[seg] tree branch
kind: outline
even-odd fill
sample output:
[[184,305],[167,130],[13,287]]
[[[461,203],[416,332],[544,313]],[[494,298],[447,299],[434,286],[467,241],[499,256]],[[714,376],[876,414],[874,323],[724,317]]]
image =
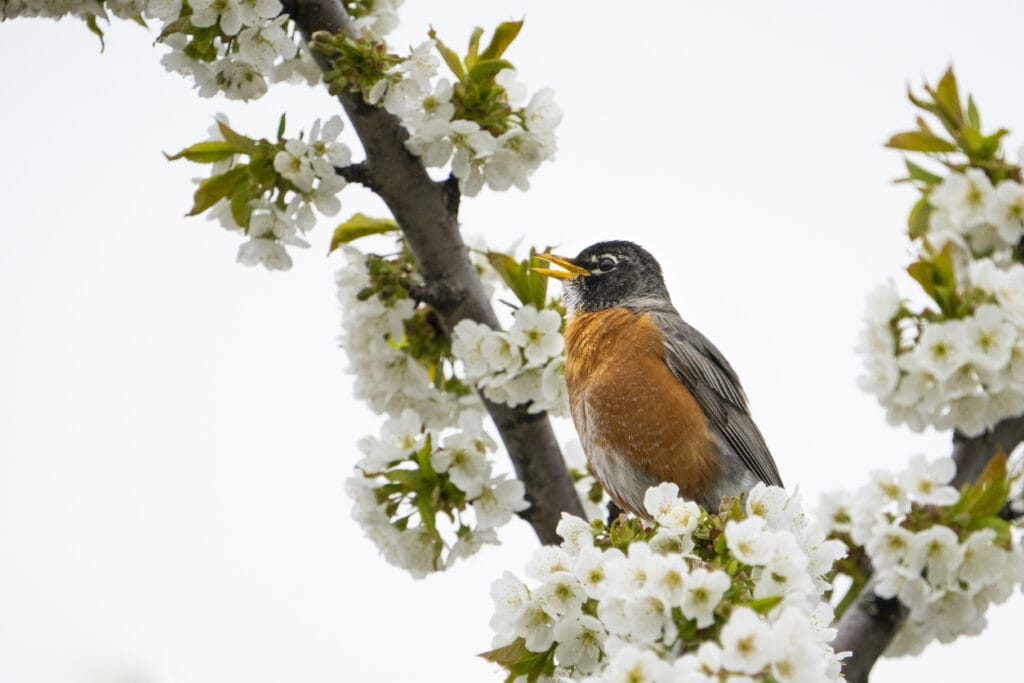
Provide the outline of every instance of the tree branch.
[[[457,216],[459,201],[457,184],[434,182],[418,159],[406,150],[404,144],[408,134],[397,118],[383,109],[366,104],[359,93],[345,92],[338,97],[364,147],[366,158],[359,173],[372,180],[371,189],[384,200],[403,232],[427,286],[450,293],[434,305],[449,334],[457,322],[466,318],[498,328],[498,320],[485,294],[460,233]],[[544,543],[560,542],[554,531],[563,510],[583,517],[583,510],[546,414],[531,415],[523,408],[512,408],[483,400],[512,459],[517,476],[523,481],[531,507],[521,513]],[[284,10],[294,19],[307,41],[316,30],[336,34],[347,29],[350,20],[339,0],[284,0]],[[330,65],[322,55],[314,55],[319,65],[326,71]]]
[[[850,607],[840,620],[837,637],[833,644],[836,651],[852,651],[852,656],[845,661],[843,669],[848,683],[866,683],[871,669],[896,635],[908,615],[908,611],[896,598],[881,599],[873,593],[876,582],[873,577],[867,583],[854,605]],[[958,470],[951,484],[957,487],[976,480],[994,454],[1001,450],[1008,453],[1024,440],[1024,416],[1003,420],[992,430],[978,437],[969,438],[956,433],[952,455]]]
[[359,184],[375,192],[378,186],[376,181],[365,162],[341,167],[334,167],[335,173],[349,182]]

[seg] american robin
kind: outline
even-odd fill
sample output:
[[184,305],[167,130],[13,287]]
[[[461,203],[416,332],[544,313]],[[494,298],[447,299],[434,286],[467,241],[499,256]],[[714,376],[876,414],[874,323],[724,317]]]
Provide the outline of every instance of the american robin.
[[536,257],[565,269],[535,268],[536,273],[563,280],[563,299],[569,316],[565,332],[566,356],[565,373],[572,417],[593,472],[618,507],[647,518],[643,503],[646,488],[664,482],[676,483],[682,495],[715,512],[724,496],[738,496],[760,481],[782,487],[778,470],[762,436],[749,413],[746,398],[736,373],[720,352],[705,336],[684,321],[671,303],[659,264],[649,252],[629,241],[605,241],[586,248],[573,259],[548,253]]

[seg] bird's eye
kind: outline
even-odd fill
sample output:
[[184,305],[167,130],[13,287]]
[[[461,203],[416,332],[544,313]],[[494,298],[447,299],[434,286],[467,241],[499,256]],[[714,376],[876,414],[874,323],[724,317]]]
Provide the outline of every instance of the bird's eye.
[[617,263],[616,259],[610,256],[604,256],[599,260],[598,265],[598,269],[602,271],[608,271],[614,268]]

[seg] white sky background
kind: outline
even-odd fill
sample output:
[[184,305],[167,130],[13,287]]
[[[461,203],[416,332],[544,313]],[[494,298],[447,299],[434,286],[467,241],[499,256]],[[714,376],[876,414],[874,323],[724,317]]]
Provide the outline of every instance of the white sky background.
[[[200,139],[219,110],[243,133],[270,137],[280,113],[287,110],[290,134],[340,110],[327,93],[279,85],[254,105],[196,98],[183,79],[163,72],[151,33],[124,23],[110,27],[105,54],[83,24],[17,19],[0,25],[3,244],[0,261],[0,681],[22,683],[190,683],[393,680],[499,681],[495,667],[472,656],[490,646],[488,584],[506,568],[519,574],[536,542],[524,522],[503,529],[504,545],[418,583],[383,562],[352,521],[343,488],[361,435],[376,432],[381,420],[353,401],[345,356],[336,347],[338,320],[332,277],[338,262],[324,257],[334,222],[324,219],[290,273],[270,273],[234,264],[239,238],[200,218],[184,219],[201,167],[161,157]],[[937,77],[952,60],[965,88],[976,94],[986,126],[1024,125],[1020,43],[1024,6],[1011,2],[793,3],[643,3],[627,14],[623,4],[519,1],[407,3],[393,45],[418,44],[430,24],[460,50],[472,28],[526,15],[526,26],[509,55],[530,88],[553,86],[564,114],[558,159],[535,174],[531,192],[490,193],[463,203],[465,233],[483,235],[494,245],[555,243],[570,254],[599,239],[634,238],[659,257],[679,311],[719,345],[738,370],[786,482],[812,502],[829,489],[857,487],[874,467],[898,468],[914,453],[947,454],[948,436],[889,428],[873,399],[855,388],[860,363],[853,351],[866,291],[906,265],[905,217],[915,194],[888,181],[901,172],[900,155],[880,147],[888,135],[913,124],[904,85]],[[1020,665],[1017,649],[1024,601],[1020,595],[990,614],[990,630],[950,646],[931,645],[922,658],[880,663],[873,681],[984,679]],[[382,212],[368,192],[352,187],[342,194],[343,212]]]

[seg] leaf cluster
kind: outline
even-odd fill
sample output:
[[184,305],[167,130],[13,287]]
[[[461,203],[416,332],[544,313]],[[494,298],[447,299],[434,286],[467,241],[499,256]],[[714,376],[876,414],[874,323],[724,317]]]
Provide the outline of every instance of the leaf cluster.
[[[221,121],[216,123],[224,140],[210,140],[197,143],[172,155],[165,155],[170,160],[184,159],[203,164],[230,162],[229,168],[202,181],[194,194],[192,207],[187,215],[196,216],[223,200],[229,201],[232,218],[244,230],[248,230],[252,212],[251,201],[269,196],[280,209],[286,205],[286,192],[299,192],[292,183],[278,174],[273,165],[274,157],[284,148],[285,115],[281,116],[279,123],[276,143],[262,138],[258,140],[240,134]],[[249,161],[242,163],[241,157],[247,157]]]
[[472,31],[466,54],[461,57],[441,40],[434,29],[429,30],[429,36],[435,41],[438,51],[455,78],[452,101],[455,108],[454,118],[473,121],[496,136],[506,132],[510,127],[510,117],[513,112],[509,103],[506,90],[496,82],[496,76],[505,69],[514,69],[513,64],[502,57],[518,35],[523,25],[522,21],[502,22],[495,30],[488,45],[481,51],[480,45],[484,30],[478,26]]

